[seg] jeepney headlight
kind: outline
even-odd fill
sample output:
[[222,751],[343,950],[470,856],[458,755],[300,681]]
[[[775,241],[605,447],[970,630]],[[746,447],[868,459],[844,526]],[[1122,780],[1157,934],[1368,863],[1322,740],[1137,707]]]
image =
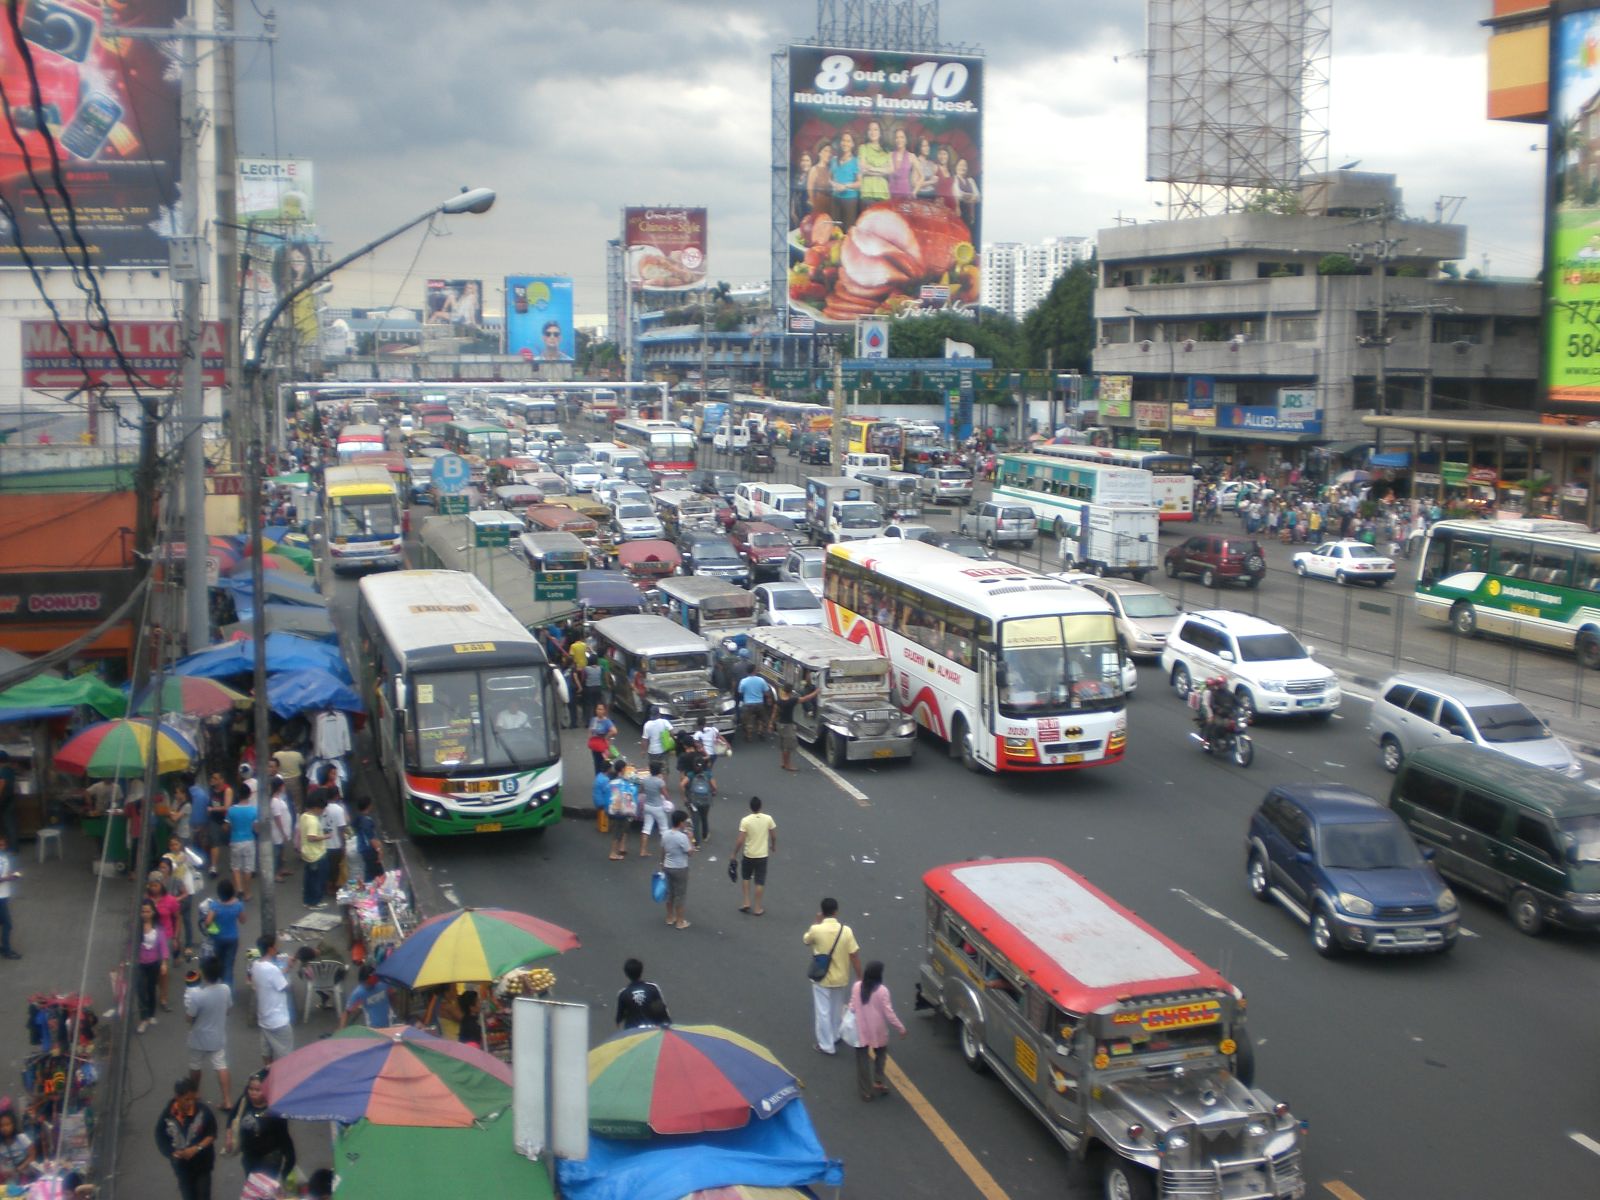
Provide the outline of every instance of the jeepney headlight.
[[1372,915],[1375,911],[1375,906],[1369,901],[1362,897],[1346,892],[1340,892],[1337,896],[1337,902],[1340,907],[1350,914],[1363,917]]
[[917,727],[915,720],[909,717],[903,717],[897,728],[897,736],[914,736]]
[[1436,905],[1441,912],[1451,912],[1457,910],[1458,904],[1455,894],[1447,886],[1436,899]]
[[736,706],[736,700],[730,697],[722,700],[722,711],[726,712],[734,710]]
[[1189,1144],[1188,1138],[1182,1134],[1172,1133],[1165,1140],[1164,1149],[1168,1152],[1180,1151],[1188,1148]]
[[1253,1138],[1263,1138],[1268,1134],[1268,1129],[1265,1124],[1257,1122],[1253,1122],[1246,1127],[1247,1136]]

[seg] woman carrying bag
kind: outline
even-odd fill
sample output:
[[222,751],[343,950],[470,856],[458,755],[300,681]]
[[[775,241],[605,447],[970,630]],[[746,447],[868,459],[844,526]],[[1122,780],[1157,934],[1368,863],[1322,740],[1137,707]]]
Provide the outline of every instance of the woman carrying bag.
[[867,963],[860,980],[853,984],[841,1035],[846,1042],[855,1046],[857,1085],[862,1099],[867,1102],[888,1094],[889,1089],[885,1081],[888,1035],[891,1026],[904,1038],[908,1034],[893,1008],[889,990],[883,983],[884,964],[879,960]]

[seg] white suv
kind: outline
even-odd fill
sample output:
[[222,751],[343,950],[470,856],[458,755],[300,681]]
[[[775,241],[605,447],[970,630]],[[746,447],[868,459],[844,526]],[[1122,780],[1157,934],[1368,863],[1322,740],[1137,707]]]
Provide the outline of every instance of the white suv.
[[1254,714],[1327,716],[1338,709],[1342,696],[1337,676],[1312,658],[1310,649],[1283,627],[1247,614],[1220,609],[1185,614],[1170,635],[1159,662],[1180,697],[1214,677],[1224,678],[1242,706]]

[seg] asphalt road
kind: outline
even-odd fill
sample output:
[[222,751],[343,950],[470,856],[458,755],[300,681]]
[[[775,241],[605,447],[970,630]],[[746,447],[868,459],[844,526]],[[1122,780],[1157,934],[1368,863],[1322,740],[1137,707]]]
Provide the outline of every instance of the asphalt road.
[[[1050,1197],[1094,1195],[1093,1184],[999,1082],[967,1071],[943,1020],[912,1016],[913,985],[924,939],[920,874],[932,865],[979,855],[1048,854],[1067,863],[1217,967],[1249,994],[1260,1085],[1311,1123],[1305,1163],[1312,1194],[1345,1198],[1592,1195],[1600,1165],[1600,1119],[1592,1084],[1596,1037],[1586,1015],[1600,986],[1600,949],[1593,940],[1559,933],[1535,940],[1516,934],[1498,910],[1464,897],[1466,937],[1449,957],[1322,961],[1288,913],[1251,900],[1244,882],[1243,837],[1250,812],[1274,781],[1338,779],[1382,796],[1389,785],[1364,734],[1365,702],[1355,695],[1328,724],[1263,724],[1256,729],[1256,764],[1246,771],[1206,759],[1188,739],[1188,713],[1151,667],[1142,668],[1125,763],[1047,780],[970,776],[925,737],[912,763],[845,771],[842,784],[807,761],[797,776],[778,772],[772,746],[745,747],[721,765],[711,840],[692,869],[688,931],[669,929],[647,894],[652,861],[610,862],[593,822],[570,820],[541,838],[430,842],[413,848],[434,883],[456,902],[519,907],[579,931],[584,946],[555,963],[560,998],[592,1004],[592,1036],[607,1035],[623,959],[637,954],[664,990],[676,1021],[724,1023],[766,1044],[805,1081],[807,1101],[827,1150],[846,1162],[846,1195],[907,1197]],[[893,1044],[894,1059],[948,1131],[902,1095],[867,1108],[855,1097],[850,1059],[826,1059],[811,1048],[806,952],[799,940],[823,895],[837,896],[869,959],[880,958],[909,1037]],[[752,792],[762,795],[780,830],[764,918],[743,915],[724,871],[736,824]],[[592,775],[581,732],[563,735],[572,795],[586,798]],[[999,1189],[982,1192],[949,1151],[958,1140]],[[354,584],[340,581],[334,608],[347,629]],[[638,758],[635,732],[624,720],[620,745]],[[1351,631],[1356,642],[1377,640],[1364,623]]]

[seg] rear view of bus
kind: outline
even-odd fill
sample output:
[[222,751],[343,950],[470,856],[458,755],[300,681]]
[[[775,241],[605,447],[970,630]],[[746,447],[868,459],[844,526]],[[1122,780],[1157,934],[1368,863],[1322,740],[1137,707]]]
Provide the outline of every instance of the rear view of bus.
[[331,567],[337,572],[403,567],[404,516],[396,479],[383,463],[329,467],[325,473],[323,505],[324,534]]
[[409,571],[362,580],[360,606],[361,670],[381,765],[402,799],[407,832],[426,836],[545,828],[560,821],[561,773],[558,717],[564,702],[556,676],[540,645],[476,577],[452,571]]

